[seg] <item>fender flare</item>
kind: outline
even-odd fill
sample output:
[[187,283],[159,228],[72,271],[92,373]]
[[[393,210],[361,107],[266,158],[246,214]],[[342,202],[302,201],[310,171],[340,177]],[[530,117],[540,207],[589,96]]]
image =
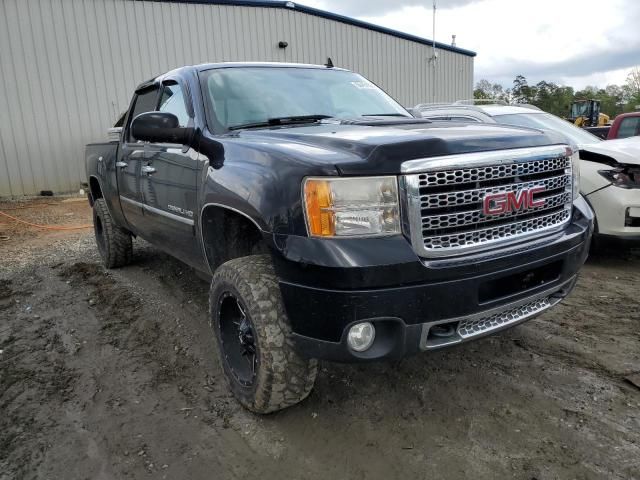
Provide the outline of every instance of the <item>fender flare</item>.
[[[89,186],[90,204],[92,205],[95,200],[91,187],[91,180],[93,179],[97,182],[100,189],[100,192],[103,193],[103,190],[101,182],[98,176],[94,174],[90,174],[92,175],[89,175]],[[103,196],[104,198],[104,193]]]
[[200,241],[200,246],[204,257],[206,261],[206,265],[208,270],[211,275],[214,273],[211,268],[205,245],[203,224],[204,212],[209,207],[215,207],[225,209],[240,215],[248,220],[256,227],[258,231],[264,234],[269,232],[265,231],[250,215],[236,208],[221,203],[209,202],[203,205],[200,210],[199,219]]

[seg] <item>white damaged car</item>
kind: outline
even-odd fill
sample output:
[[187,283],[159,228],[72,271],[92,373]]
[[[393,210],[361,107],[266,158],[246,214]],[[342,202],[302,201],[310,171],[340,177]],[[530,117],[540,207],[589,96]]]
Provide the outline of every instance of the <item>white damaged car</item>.
[[508,124],[544,130],[554,130],[565,135],[580,151],[580,191],[594,210],[596,217],[596,228],[594,241],[599,244],[615,244],[640,248],[640,137],[633,137],[617,140],[605,141],[585,131],[562,119],[531,106],[524,106],[500,104],[472,105],[464,101],[453,104],[419,105],[412,109],[416,115],[418,111],[423,117],[436,121],[441,120],[467,122],[482,122]]
[[625,139],[604,141],[587,145],[581,145],[581,191],[596,213],[596,241],[608,241],[640,247],[640,137],[630,137]]

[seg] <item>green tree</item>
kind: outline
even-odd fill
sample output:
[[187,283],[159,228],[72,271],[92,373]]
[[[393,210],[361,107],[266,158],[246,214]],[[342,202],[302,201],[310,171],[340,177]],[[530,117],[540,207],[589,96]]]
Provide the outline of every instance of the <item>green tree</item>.
[[624,85],[607,85],[604,89],[589,85],[578,91],[574,91],[574,87],[561,85],[543,80],[531,86],[523,75],[517,75],[514,80],[512,89],[506,89],[498,83],[492,83],[485,79],[478,81],[474,90],[474,99],[491,99],[502,100],[508,103],[524,103],[534,105],[545,111],[565,118],[569,114],[570,106],[574,101],[594,99],[600,101],[601,107],[601,112],[613,117],[623,111],[628,111],[640,108],[640,66],[631,70]]
[[503,86],[497,83],[491,83],[487,80],[483,79],[478,81],[474,90],[474,99],[491,99],[500,100],[504,101],[509,102],[510,98],[510,90],[508,89],[504,90]]
[[474,92],[474,99],[491,99],[491,85],[489,81],[483,79],[478,81],[475,87]]
[[529,86],[527,81],[525,77],[521,75],[517,75],[513,82],[513,87],[511,91],[513,103],[519,103],[532,104],[535,98],[536,94],[536,87]]
[[540,81],[535,87],[535,96],[530,102],[545,111],[560,116],[566,116],[574,96],[574,92],[572,87],[560,86],[552,82]]
[[623,99],[624,95],[623,88],[617,85],[608,85],[603,89],[599,90],[596,98],[601,101],[601,112],[607,114],[612,118],[623,111],[624,101]]
[[623,87],[622,86],[626,103],[625,111],[632,111],[640,108],[640,66],[637,66],[630,71],[626,79],[626,83]]

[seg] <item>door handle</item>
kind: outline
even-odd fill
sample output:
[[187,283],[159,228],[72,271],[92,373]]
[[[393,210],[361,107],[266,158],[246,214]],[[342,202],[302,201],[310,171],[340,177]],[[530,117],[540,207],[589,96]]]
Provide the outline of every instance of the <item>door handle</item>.
[[128,166],[128,163],[121,161],[117,161],[119,162],[116,162],[115,166],[119,168],[124,168]]
[[156,170],[154,167],[147,165],[141,167],[141,169],[142,173],[146,173],[148,175],[152,174],[156,172]]

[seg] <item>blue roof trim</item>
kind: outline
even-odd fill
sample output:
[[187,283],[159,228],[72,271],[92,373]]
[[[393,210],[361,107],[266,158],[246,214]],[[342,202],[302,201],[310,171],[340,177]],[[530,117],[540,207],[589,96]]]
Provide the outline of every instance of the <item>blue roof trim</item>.
[[[278,0],[150,0],[155,1],[173,3],[184,3],[207,4],[261,7],[270,8],[281,8],[293,10],[363,28],[429,46],[433,46],[434,41],[427,39],[384,27],[342,15],[299,4],[295,2]],[[438,42],[435,43],[436,48],[445,50],[461,54],[472,57],[476,57],[476,52],[456,47]]]

